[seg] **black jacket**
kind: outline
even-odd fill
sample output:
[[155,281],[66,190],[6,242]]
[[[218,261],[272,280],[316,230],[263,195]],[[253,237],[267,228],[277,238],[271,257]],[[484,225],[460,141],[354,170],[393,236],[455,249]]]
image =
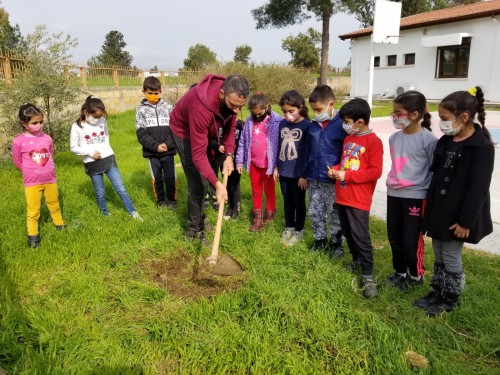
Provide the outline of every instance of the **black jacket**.
[[[142,146],[143,156],[147,158],[160,158],[167,155],[176,155],[175,145],[169,125],[172,106],[161,99],[156,106],[152,105],[144,98],[136,111],[136,131],[137,137]],[[164,153],[157,153],[158,146],[163,143],[167,144],[168,151]]]
[[[449,228],[455,223],[470,230],[469,238],[464,242],[477,243],[493,231],[490,209],[490,197],[489,190],[494,164],[494,146],[488,141],[479,125],[474,124],[476,131],[468,138],[458,144],[453,144],[453,136],[444,136],[439,139],[434,154],[434,159],[430,169],[433,174],[427,196],[427,204],[424,215],[423,224],[423,231],[430,237],[443,241],[462,240],[457,238]],[[446,155],[452,146],[458,146],[456,157],[450,160]],[[444,163],[448,163],[446,169]]]

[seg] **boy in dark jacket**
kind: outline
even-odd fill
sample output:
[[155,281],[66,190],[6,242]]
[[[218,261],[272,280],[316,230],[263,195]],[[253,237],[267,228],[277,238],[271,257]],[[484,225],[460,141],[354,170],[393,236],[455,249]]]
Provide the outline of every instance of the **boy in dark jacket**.
[[[305,179],[301,179],[303,183],[307,184],[309,195],[309,207],[308,214],[312,222],[312,227],[314,234],[314,242],[310,250],[320,250],[327,249],[331,257],[340,257],[344,255],[342,243],[342,232],[340,226],[340,221],[335,199],[335,182],[328,177],[328,169],[340,163],[343,141],[347,134],[342,127],[342,120],[334,110],[335,98],[333,90],[328,85],[319,85],[314,89],[309,98],[310,105],[315,115],[310,127],[305,159],[304,170]],[[328,224],[330,228],[330,241],[327,240]]]
[[156,77],[150,76],[145,79],[143,85],[143,92],[146,98],[142,100],[136,111],[136,131],[137,137],[142,146],[143,156],[149,159],[150,170],[153,182],[153,191],[155,195],[158,207],[167,207],[173,210],[176,206],[176,180],[174,158],[175,152],[175,145],[169,125],[172,106],[166,102],[161,97],[161,83]]

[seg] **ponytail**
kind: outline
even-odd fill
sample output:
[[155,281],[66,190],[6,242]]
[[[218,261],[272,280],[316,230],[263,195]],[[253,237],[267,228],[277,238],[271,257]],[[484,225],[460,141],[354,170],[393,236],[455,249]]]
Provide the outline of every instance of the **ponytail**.
[[431,125],[431,114],[426,110],[423,115],[422,119],[421,126],[432,132]]
[[92,95],[89,95],[86,99],[81,108],[80,116],[77,118],[76,122],[79,127],[82,128],[82,127],[81,123],[85,121],[86,117],[85,111],[89,114],[93,114],[97,111],[99,111],[103,112],[103,115],[106,115],[106,112],[104,104],[101,99],[93,97]]
[[424,95],[419,92],[414,90],[410,90],[403,93],[398,96],[394,99],[394,103],[401,105],[407,112],[418,112],[418,119],[422,118],[421,126],[431,131],[431,116],[426,107],[427,105],[426,99]]
[[485,126],[485,119],[486,115],[484,105],[485,100],[484,97],[484,93],[481,87],[479,86],[475,86],[476,92],[476,97],[479,105],[477,113],[477,118],[479,122],[481,125],[482,130],[485,136],[489,141],[490,143],[494,144],[491,135],[489,131]]

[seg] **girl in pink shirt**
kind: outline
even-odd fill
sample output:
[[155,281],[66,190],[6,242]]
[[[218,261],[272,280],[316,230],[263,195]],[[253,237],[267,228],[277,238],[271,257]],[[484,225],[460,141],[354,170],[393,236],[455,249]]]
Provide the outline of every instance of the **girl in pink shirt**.
[[[279,138],[279,124],[283,117],[272,111],[267,98],[264,94],[258,92],[249,99],[249,108],[252,114],[247,119],[244,125],[240,139],[235,162],[238,173],[242,173],[243,166],[245,166],[250,176],[252,190],[254,219],[250,231],[254,232],[259,230],[274,219],[276,208],[275,180],[273,176],[274,167],[276,166],[276,160]],[[264,190],[266,197],[266,218],[263,223],[263,214],[262,193]]]
[[12,149],[12,157],[14,165],[22,172],[24,183],[27,206],[27,220],[28,246],[35,248],[41,244],[38,221],[40,216],[41,200],[43,195],[54,224],[58,230],[62,230],[65,226],[60,209],[53,157],[53,144],[50,136],[42,132],[43,126],[43,112],[33,104],[26,103],[19,108],[19,120],[25,131],[13,140]]

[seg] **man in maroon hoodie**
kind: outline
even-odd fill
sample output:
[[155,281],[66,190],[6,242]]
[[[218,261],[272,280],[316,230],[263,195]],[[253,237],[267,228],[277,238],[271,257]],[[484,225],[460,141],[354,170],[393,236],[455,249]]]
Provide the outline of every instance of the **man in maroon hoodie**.
[[245,77],[238,75],[231,75],[226,78],[219,75],[209,74],[187,92],[175,106],[170,115],[170,126],[179,156],[181,160],[188,184],[188,237],[201,239],[207,244],[204,234],[204,210],[203,201],[205,193],[204,183],[202,177],[215,187],[217,200],[227,199],[227,191],[214,172],[207,157],[207,149],[210,138],[219,141],[219,129],[222,129],[222,143],[227,157],[223,165],[223,173],[231,174],[234,169],[233,165],[235,141],[236,116],[245,104],[249,91],[248,83]]

